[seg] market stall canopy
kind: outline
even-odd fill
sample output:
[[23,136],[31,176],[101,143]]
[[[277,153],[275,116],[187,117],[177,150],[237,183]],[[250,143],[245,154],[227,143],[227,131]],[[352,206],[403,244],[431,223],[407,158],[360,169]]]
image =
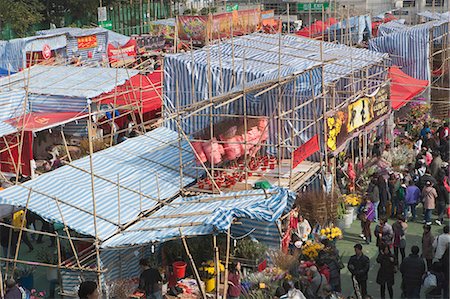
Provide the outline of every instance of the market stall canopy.
[[161,242],[180,237],[180,228],[183,236],[190,236],[207,235],[216,232],[226,232],[235,219],[243,218],[269,222],[274,222],[281,216],[286,207],[288,201],[297,195],[286,188],[275,187],[267,190],[251,190],[211,195],[204,195],[192,197],[179,198],[173,201],[170,206],[165,206],[161,209],[128,228],[123,232],[106,241],[102,247],[114,247],[126,245],[144,244],[154,242]]
[[12,134],[17,132],[17,128],[14,127],[9,124],[2,121],[0,121],[0,137],[6,136],[7,135]]
[[449,21],[439,20],[413,26],[407,26],[403,29],[384,36],[380,36],[369,40],[369,49],[377,52],[390,54],[392,61],[392,65],[396,65],[402,67],[402,71],[414,78],[424,80],[429,80],[430,70],[429,55],[429,48],[430,40],[434,40],[435,46],[441,46],[445,40],[444,37],[449,31]]
[[22,116],[7,120],[5,122],[10,125],[14,127],[18,130],[22,130],[36,132],[51,128],[71,122],[85,117],[88,115],[85,113],[71,112],[47,113],[31,112]]
[[35,52],[39,53],[43,51],[44,47],[48,47],[49,50],[53,51],[67,47],[67,39],[65,35],[57,33],[55,34],[48,34],[44,35],[13,39],[0,44],[0,67],[11,72],[17,72],[26,67],[27,63],[28,63],[26,53],[29,52]]
[[306,37],[313,37],[319,35],[323,32],[330,26],[338,22],[335,18],[329,18],[327,21],[323,22],[319,20],[315,22],[309,26],[303,28],[297,32],[295,33],[298,35]]
[[138,74],[138,71],[129,69],[99,68],[91,68],[68,66],[50,66],[36,65],[23,71],[7,77],[0,78],[0,90],[24,89],[28,84],[28,92],[33,94],[65,96],[70,97],[77,97],[89,99],[97,96],[103,93],[112,91],[115,86],[124,84],[129,78]]
[[150,74],[146,75],[141,75],[141,74],[134,76],[124,84],[118,87],[114,90],[108,93],[103,94],[96,99],[94,99],[94,102],[98,102],[102,104],[114,104],[117,106],[126,106],[128,105],[142,108],[142,113],[153,111],[160,110],[162,105],[162,75],[160,69]]
[[[182,177],[180,177],[179,134],[166,128],[158,128],[141,136],[129,139],[113,147],[97,152],[92,155],[94,177],[94,183],[98,237],[103,240],[116,233],[120,226],[138,218],[140,213],[156,207],[159,199],[164,200],[174,197],[179,193],[180,188],[193,182],[197,173],[193,168],[188,168],[190,161],[194,161],[194,156],[187,141],[181,140],[183,168]],[[63,222],[56,200],[58,200],[61,212],[68,227],[80,233],[95,236],[91,179],[89,161],[89,157],[85,157],[24,183],[0,191],[0,204],[6,204],[25,207],[30,193],[29,209],[49,221]]]
[[421,16],[428,20],[450,20],[450,12],[441,13],[435,12],[425,11],[423,12],[418,12],[417,15]]
[[428,87],[429,81],[427,80],[421,80],[413,78],[401,71],[399,67],[394,66],[389,69],[389,77],[391,80],[391,84],[390,95],[392,107],[394,110],[398,110],[415,97],[419,95]]
[[65,34],[76,37],[94,35],[100,33],[104,33],[108,30],[101,27],[89,28],[64,27],[61,28],[57,28],[44,30],[40,30],[36,32],[36,35],[40,35],[59,34]]

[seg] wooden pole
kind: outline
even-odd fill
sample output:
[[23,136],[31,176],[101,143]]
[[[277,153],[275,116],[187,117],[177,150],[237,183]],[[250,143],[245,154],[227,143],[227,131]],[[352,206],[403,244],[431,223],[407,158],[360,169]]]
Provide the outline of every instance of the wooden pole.
[[223,298],[226,299],[227,299],[228,295],[228,278],[229,274],[228,271],[229,267],[230,251],[230,244],[231,234],[230,232],[231,226],[230,226],[227,231],[226,251],[225,267],[224,282],[224,289]]
[[117,196],[118,212],[118,224],[120,227],[121,223],[121,210],[120,193],[120,174],[117,174]]
[[71,155],[69,151],[67,143],[64,132],[62,131],[64,130],[61,130],[61,134],[64,144],[67,155],[68,158],[70,163],[72,163],[72,160]]
[[89,151],[89,161],[91,176],[91,188],[92,198],[93,218],[93,222],[95,238],[94,244],[96,253],[97,267],[97,284],[99,288],[99,292],[102,293],[101,274],[101,265],[99,249],[99,243],[97,225],[97,213],[95,195],[94,169],[93,168],[93,159],[92,157],[93,153],[92,118],[91,104],[89,101],[88,106],[89,115],[88,120],[88,129]]
[[216,298],[219,298],[220,296],[220,289],[219,291],[220,285],[220,268],[219,263],[220,265],[219,254],[219,250],[217,244],[217,238],[215,234],[213,236],[214,257],[214,263],[216,276],[215,279],[215,283],[216,287],[215,288]]
[[58,233],[56,233],[56,239],[58,264],[58,272],[59,282],[61,290],[61,293],[63,293],[63,287],[61,269],[62,261],[61,248],[60,239]]
[[20,248],[22,238],[23,230],[26,220],[26,216],[28,209],[29,203],[31,198],[32,190],[30,190],[28,194],[27,200],[23,216],[22,217],[21,225],[18,237],[16,249],[14,258],[12,274],[13,275],[16,268],[16,265]]
[[192,269],[194,273],[194,276],[198,285],[199,291],[200,289],[201,298],[206,299],[206,294],[204,289],[196,266],[193,258],[191,254],[188,246],[184,236],[182,234],[181,227],[179,230],[181,239],[185,250],[191,264]]

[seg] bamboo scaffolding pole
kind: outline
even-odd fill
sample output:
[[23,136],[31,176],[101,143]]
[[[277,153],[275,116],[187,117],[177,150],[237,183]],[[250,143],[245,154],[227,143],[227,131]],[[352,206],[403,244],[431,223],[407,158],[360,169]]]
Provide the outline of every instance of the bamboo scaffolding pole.
[[[51,264],[39,262],[31,261],[19,260],[19,259],[15,261],[14,259],[10,258],[8,258],[0,257],[0,261],[4,261],[10,263],[11,263],[15,262],[19,264],[23,264],[33,266],[38,266],[52,268],[58,268],[58,265]],[[97,272],[97,269],[85,268],[87,267],[67,266],[61,265],[60,267],[61,269],[72,270],[77,270],[91,272]],[[102,271],[102,273],[104,272],[106,271]]]
[[193,258],[191,254],[186,240],[182,233],[181,227],[179,230],[180,236],[181,239],[185,250],[191,264],[191,267],[194,273],[194,276],[196,280],[199,290],[200,290],[201,298],[206,299],[206,294],[204,289],[196,266]]
[[118,216],[118,224],[120,227],[121,223],[121,209],[120,192],[120,174],[117,174],[117,196],[118,212],[117,210]]
[[91,188],[92,198],[93,218],[93,222],[95,238],[94,244],[97,257],[97,284],[99,288],[99,292],[102,293],[101,274],[101,265],[99,249],[99,243],[97,227],[97,213],[95,195],[95,188],[93,162],[93,157],[92,159],[93,152],[92,127],[93,129],[92,122],[92,117],[91,104],[89,103],[88,107],[89,111],[88,126],[89,151],[89,161],[91,177]]
[[64,145],[67,155],[68,158],[70,163],[72,163],[72,160],[70,152],[68,148],[67,142],[63,130],[61,130],[61,134],[64,144]]
[[215,280],[215,290],[216,298],[220,298],[220,269],[219,262],[220,264],[219,255],[219,249],[217,243],[217,238],[215,234],[213,234],[213,239],[214,257],[214,261],[215,275],[216,273]]
[[[7,141],[5,136],[1,136],[3,137],[3,140],[6,146],[6,150],[7,150],[13,165],[15,170],[16,175],[16,179],[18,177],[17,175],[19,171],[19,169],[12,154],[10,145],[9,144]],[[20,142],[19,140],[19,144],[15,145],[14,147],[15,147],[19,146]],[[18,163],[20,163],[19,160]],[[20,146],[19,149],[20,151]],[[17,185],[17,180],[16,183]]]
[[227,230],[226,249],[225,267],[224,280],[224,285],[223,298],[226,299],[228,298],[228,284],[229,270],[230,250],[230,238],[231,232],[230,234],[231,227],[231,225]]
[[1,299],[4,299],[4,288],[3,277],[3,273],[2,268],[4,267],[0,267],[0,293]]
[[[281,172],[281,148],[279,147],[281,143],[281,128],[282,124],[281,119],[281,103],[282,95],[281,84],[278,88],[278,103],[277,112],[278,116],[277,123],[278,128],[277,129],[278,133],[277,140],[278,145],[277,145],[278,167],[278,174],[282,173]],[[279,33],[278,55],[278,80],[280,83],[281,77],[281,53],[282,39],[282,35],[283,34]],[[278,185],[281,186],[281,177],[279,177],[278,180]]]
[[[115,124],[115,112],[113,108],[112,115],[112,121],[110,125],[111,125],[111,129],[110,146],[113,146],[114,136],[118,133],[113,131],[116,131]],[[117,90],[118,72],[118,67],[116,70],[115,80],[114,95],[113,103],[113,107],[116,107],[117,101]],[[120,47],[119,45],[119,49],[120,51]]]
[[56,233],[56,238],[57,252],[58,274],[60,287],[62,292],[63,292],[63,287],[61,269],[62,261],[61,250],[61,246],[60,239],[58,235],[58,233]]
[[[24,226],[23,231],[34,234],[42,235],[50,237],[56,237],[57,235],[56,233],[51,233],[38,230],[32,229],[25,227]],[[72,240],[87,242],[92,242],[95,241],[91,238],[84,238],[72,237]],[[0,221],[0,226],[2,226],[13,229],[15,228],[13,225],[1,222]],[[58,234],[59,238],[62,238],[68,240],[68,237],[63,236]]]
[[[22,239],[23,231],[24,226],[25,228],[26,217],[28,210],[29,203],[31,198],[32,191],[30,190],[28,193],[28,195],[24,211],[24,213],[21,220],[21,226],[19,232],[16,248],[14,258],[13,267],[11,275],[13,276],[15,269],[16,271],[16,266],[20,249]],[[10,250],[10,248],[7,249]]]
[[[93,213],[83,208],[70,203],[59,198],[55,196],[49,195],[47,193],[40,191],[36,190],[34,187],[33,192],[49,198],[54,200],[57,204],[62,203],[66,205],[79,210],[92,216],[94,215]],[[109,223],[117,226],[117,225],[114,221],[110,220],[109,219],[99,215],[97,215],[98,218],[103,220]],[[16,186],[19,186],[25,189],[30,190],[31,188],[26,186],[22,184],[20,184]]]
[[[93,174],[94,177],[102,180],[119,187],[130,192],[134,193],[138,195],[146,198],[159,203],[163,203],[166,204],[166,203],[158,199],[143,193],[141,191],[137,191],[133,189],[123,185],[118,184],[118,183],[104,177],[97,174]],[[91,172],[89,171],[74,165],[75,164],[64,164],[83,172],[86,173],[91,174]],[[109,222],[114,222],[111,220],[106,220],[106,218],[102,218],[102,220],[105,220]]]

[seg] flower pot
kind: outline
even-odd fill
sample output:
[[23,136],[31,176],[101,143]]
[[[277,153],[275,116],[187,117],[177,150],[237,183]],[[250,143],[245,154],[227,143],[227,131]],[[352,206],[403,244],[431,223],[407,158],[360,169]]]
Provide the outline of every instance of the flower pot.
[[355,214],[354,211],[354,207],[350,207],[352,206],[346,208],[346,214],[348,213],[349,215],[350,213],[353,221],[353,214]]
[[350,228],[353,221],[353,215],[349,213],[345,213],[347,214],[344,214],[344,228]]
[[205,288],[206,292],[212,292],[215,288],[215,277],[212,277],[212,278],[204,280],[205,284]]
[[340,228],[341,230],[345,228],[345,220],[343,219],[337,219],[336,222],[336,227]]

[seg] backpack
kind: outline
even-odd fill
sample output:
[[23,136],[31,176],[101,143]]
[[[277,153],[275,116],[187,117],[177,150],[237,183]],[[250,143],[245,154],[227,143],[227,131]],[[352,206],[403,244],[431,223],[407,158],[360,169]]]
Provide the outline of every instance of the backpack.
[[437,279],[436,275],[428,271],[425,276],[425,277],[423,281],[423,287],[425,291],[425,293],[429,293],[430,292],[435,288],[437,287]]

